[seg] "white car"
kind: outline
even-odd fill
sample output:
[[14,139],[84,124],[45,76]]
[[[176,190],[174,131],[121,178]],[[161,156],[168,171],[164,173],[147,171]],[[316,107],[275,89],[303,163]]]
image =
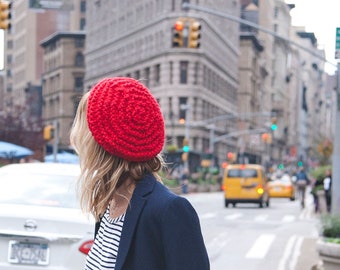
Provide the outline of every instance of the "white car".
[[38,269],[69,270],[77,270],[84,269],[86,255],[93,244],[94,226],[94,220],[89,216],[84,215],[80,209],[76,194],[76,183],[80,170],[79,165],[71,164],[37,163],[28,163],[24,164],[13,164],[0,167],[0,270]]

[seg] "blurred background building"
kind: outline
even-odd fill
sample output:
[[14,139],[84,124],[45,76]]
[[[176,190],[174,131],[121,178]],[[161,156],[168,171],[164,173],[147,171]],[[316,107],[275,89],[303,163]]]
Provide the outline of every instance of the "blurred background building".
[[[223,162],[239,162],[260,163],[269,167],[275,164],[313,163],[312,147],[323,138],[332,138],[334,131],[334,78],[324,72],[324,52],[318,49],[316,37],[302,28],[292,26],[290,12],[295,6],[282,0],[262,0],[200,1],[198,5],[242,19],[243,23],[193,9],[185,10],[181,6],[185,1],[196,5],[198,1],[175,0],[169,1],[150,0],[130,1],[86,0],[63,1],[32,1],[17,0],[11,4],[11,28],[5,31],[5,69],[2,75],[3,83],[0,87],[0,112],[9,113],[16,103],[31,108],[26,116],[42,120],[41,135],[45,126],[50,125],[54,127],[54,138],[44,138],[47,151],[56,146],[60,150],[69,150],[68,136],[79,98],[101,78],[111,76],[127,76],[140,80],[150,89],[160,104],[166,123],[166,144],[164,151],[169,161],[178,164],[187,163],[193,172],[202,167],[219,168]],[[244,22],[250,22],[260,27],[253,27]],[[261,27],[271,32],[262,31]],[[36,97],[32,103],[32,95]]]

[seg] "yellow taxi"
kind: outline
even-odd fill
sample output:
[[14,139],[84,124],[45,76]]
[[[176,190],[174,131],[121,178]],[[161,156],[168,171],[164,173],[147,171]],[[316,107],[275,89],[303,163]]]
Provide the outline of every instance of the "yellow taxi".
[[287,174],[279,175],[273,176],[272,179],[271,179],[268,184],[269,190],[269,194],[271,198],[288,198],[292,201],[296,200],[295,199],[295,187],[293,182],[289,174]]
[[235,207],[237,203],[257,203],[261,209],[265,204],[268,208],[270,199],[267,183],[267,178],[265,172],[264,167],[258,164],[231,164],[233,165],[228,165],[225,169],[223,180],[222,189],[224,191],[225,207],[228,207],[230,203]]

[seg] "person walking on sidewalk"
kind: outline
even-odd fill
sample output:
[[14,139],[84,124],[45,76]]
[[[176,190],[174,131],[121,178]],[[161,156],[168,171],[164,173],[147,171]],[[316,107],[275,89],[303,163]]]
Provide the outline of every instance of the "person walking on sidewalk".
[[301,203],[301,207],[304,208],[305,206],[305,200],[306,188],[309,183],[310,182],[306,172],[305,172],[303,167],[300,167],[298,172],[296,174],[296,181],[295,183],[297,187],[299,198]]
[[331,195],[332,189],[331,191],[332,183],[332,176],[331,169],[327,169],[326,172],[326,176],[324,180],[323,179],[323,184],[324,188],[326,201],[327,211],[330,212],[331,210]]
[[94,243],[86,259],[86,270],[112,269],[121,270],[153,270],[168,269],[185,270],[189,269],[202,270],[210,270],[209,260],[201,231],[198,215],[187,199],[170,192],[162,182],[159,172],[164,168],[164,162],[160,153],[164,146],[165,134],[164,120],[159,105],[148,89],[138,81],[131,78],[118,77],[102,79],[87,93],[81,98],[71,132],[70,140],[80,159],[81,174],[79,179],[80,201],[83,210],[92,214],[96,220]]

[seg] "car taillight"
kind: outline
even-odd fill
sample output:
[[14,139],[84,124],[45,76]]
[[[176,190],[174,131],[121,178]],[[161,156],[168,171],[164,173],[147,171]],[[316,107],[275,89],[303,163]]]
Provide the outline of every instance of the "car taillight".
[[257,193],[259,194],[263,194],[264,193],[264,189],[260,186],[258,186],[257,189]]
[[86,255],[88,254],[94,242],[94,240],[89,240],[91,241],[87,241],[82,244],[79,248],[79,251]]
[[224,192],[226,189],[226,185],[222,185],[221,188]]

